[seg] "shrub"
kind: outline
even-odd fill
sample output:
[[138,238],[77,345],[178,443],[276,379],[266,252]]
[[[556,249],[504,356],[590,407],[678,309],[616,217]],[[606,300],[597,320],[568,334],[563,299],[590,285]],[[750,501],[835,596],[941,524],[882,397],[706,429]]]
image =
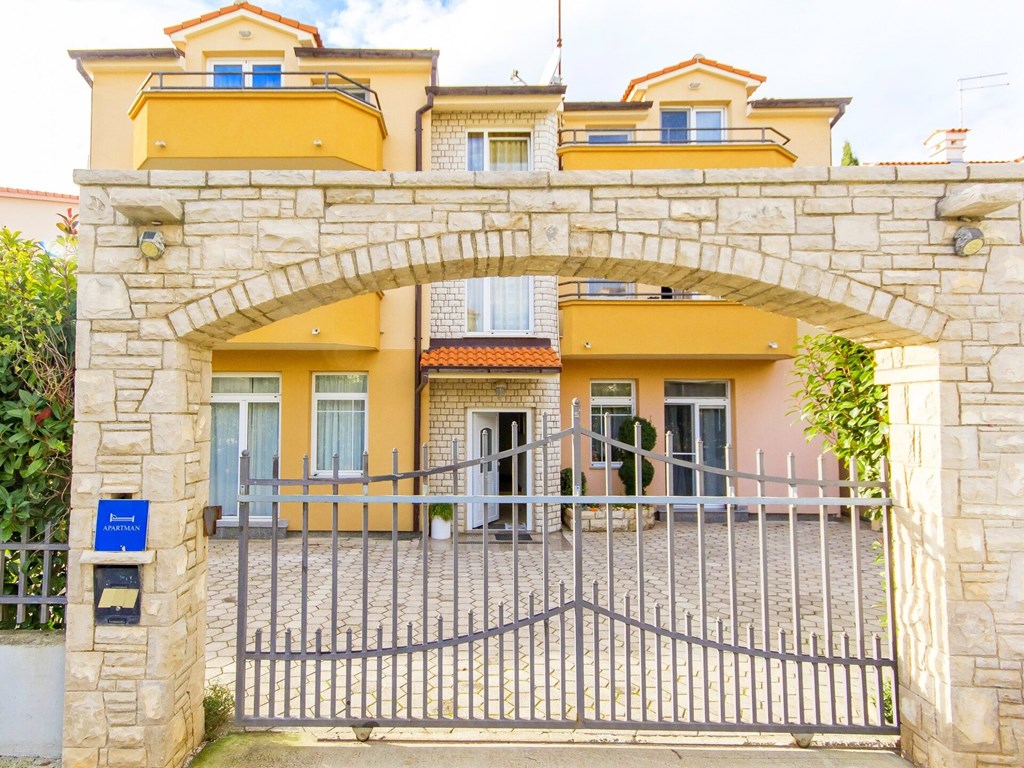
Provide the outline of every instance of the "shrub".
[[429,505],[429,519],[439,519],[450,522],[453,518],[453,506],[449,503],[433,503]]
[[205,721],[205,737],[208,741],[216,738],[220,729],[228,723],[234,713],[234,701],[233,694],[227,686],[219,684],[212,684],[207,689],[203,702]]
[[[573,471],[571,467],[561,469],[560,480],[560,488],[562,496],[573,496]],[[587,479],[586,475],[581,473],[581,494],[586,496],[587,490]]]
[[[621,464],[618,470],[618,474],[624,485],[626,495],[631,496],[642,495],[653,480],[654,474],[654,467],[648,459],[642,457],[641,470],[642,489],[638,492],[635,486],[635,466],[636,454],[629,451],[623,451]],[[640,448],[650,451],[655,447],[657,436],[656,429],[650,421],[641,417],[633,417],[623,422],[619,429],[618,441],[635,446],[635,424],[640,424]]]

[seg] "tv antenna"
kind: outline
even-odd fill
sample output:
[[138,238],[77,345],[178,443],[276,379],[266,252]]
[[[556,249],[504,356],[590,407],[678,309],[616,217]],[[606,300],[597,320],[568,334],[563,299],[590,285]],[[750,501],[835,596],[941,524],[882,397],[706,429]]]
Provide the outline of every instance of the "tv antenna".
[[959,101],[959,106],[960,128],[964,128],[964,91],[976,90],[1008,86],[1010,85],[1009,81],[997,83],[985,82],[974,85],[965,85],[965,83],[972,81],[988,81],[993,78],[1008,76],[1006,72],[961,78],[957,78],[957,86]]

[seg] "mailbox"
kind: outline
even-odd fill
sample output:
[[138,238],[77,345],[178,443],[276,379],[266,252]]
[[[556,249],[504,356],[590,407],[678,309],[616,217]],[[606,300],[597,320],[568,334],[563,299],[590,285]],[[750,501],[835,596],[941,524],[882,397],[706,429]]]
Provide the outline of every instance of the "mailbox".
[[95,565],[94,570],[94,585],[95,619],[97,625],[139,625],[141,611],[141,579],[139,566]]

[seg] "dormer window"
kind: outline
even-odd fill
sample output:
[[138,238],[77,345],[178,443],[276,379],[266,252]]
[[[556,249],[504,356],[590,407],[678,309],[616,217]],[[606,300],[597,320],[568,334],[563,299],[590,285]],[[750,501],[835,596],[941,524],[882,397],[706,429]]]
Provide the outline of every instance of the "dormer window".
[[211,64],[210,68],[212,75],[212,87],[217,88],[233,89],[252,88],[280,88],[282,84],[282,64],[277,62],[235,61],[224,61]]
[[662,143],[718,143],[723,140],[724,116],[724,108],[702,108],[690,107],[666,109],[661,110],[661,119]]

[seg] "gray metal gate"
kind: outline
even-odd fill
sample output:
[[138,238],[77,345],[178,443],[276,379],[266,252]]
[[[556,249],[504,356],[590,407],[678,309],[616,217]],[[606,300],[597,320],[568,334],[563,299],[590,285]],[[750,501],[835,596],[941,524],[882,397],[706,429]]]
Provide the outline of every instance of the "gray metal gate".
[[[821,459],[813,478],[799,477],[790,455],[785,475],[766,475],[760,450],[752,472],[721,468],[671,458],[671,434],[664,453],[639,450],[582,427],[576,403],[571,426],[520,446],[513,427],[512,448],[480,459],[459,462],[460,445],[452,443],[452,464],[427,469],[401,473],[396,450],[390,474],[370,475],[364,458],[362,477],[344,477],[336,467],[329,478],[304,475],[297,479],[271,478],[252,478],[245,454],[241,463],[236,719],[246,725],[541,727],[820,733],[897,734],[898,730],[888,491],[884,482],[826,479]],[[587,441],[603,441],[605,449],[638,453],[664,469],[663,493],[615,496],[609,467],[601,494],[582,495],[580,469]],[[563,497],[556,486],[516,497],[467,495],[468,473],[494,471],[500,461],[526,452],[547,479],[568,447],[575,493]],[[484,514],[481,531],[461,530],[469,503],[533,505],[541,521],[561,506],[573,530],[495,531]],[[457,522],[447,542],[398,532],[402,505],[453,503]],[[255,540],[249,505],[269,502],[275,531],[281,503],[301,505],[301,536]],[[671,467],[684,467],[695,473],[695,495],[673,494]],[[310,533],[310,517],[316,506],[329,511],[329,534]],[[701,495],[710,474],[726,477],[726,497]],[[883,529],[877,534],[859,519],[862,508],[880,508]],[[371,514],[390,518],[390,532],[371,531]],[[419,494],[410,490],[414,477],[423,485]]]

